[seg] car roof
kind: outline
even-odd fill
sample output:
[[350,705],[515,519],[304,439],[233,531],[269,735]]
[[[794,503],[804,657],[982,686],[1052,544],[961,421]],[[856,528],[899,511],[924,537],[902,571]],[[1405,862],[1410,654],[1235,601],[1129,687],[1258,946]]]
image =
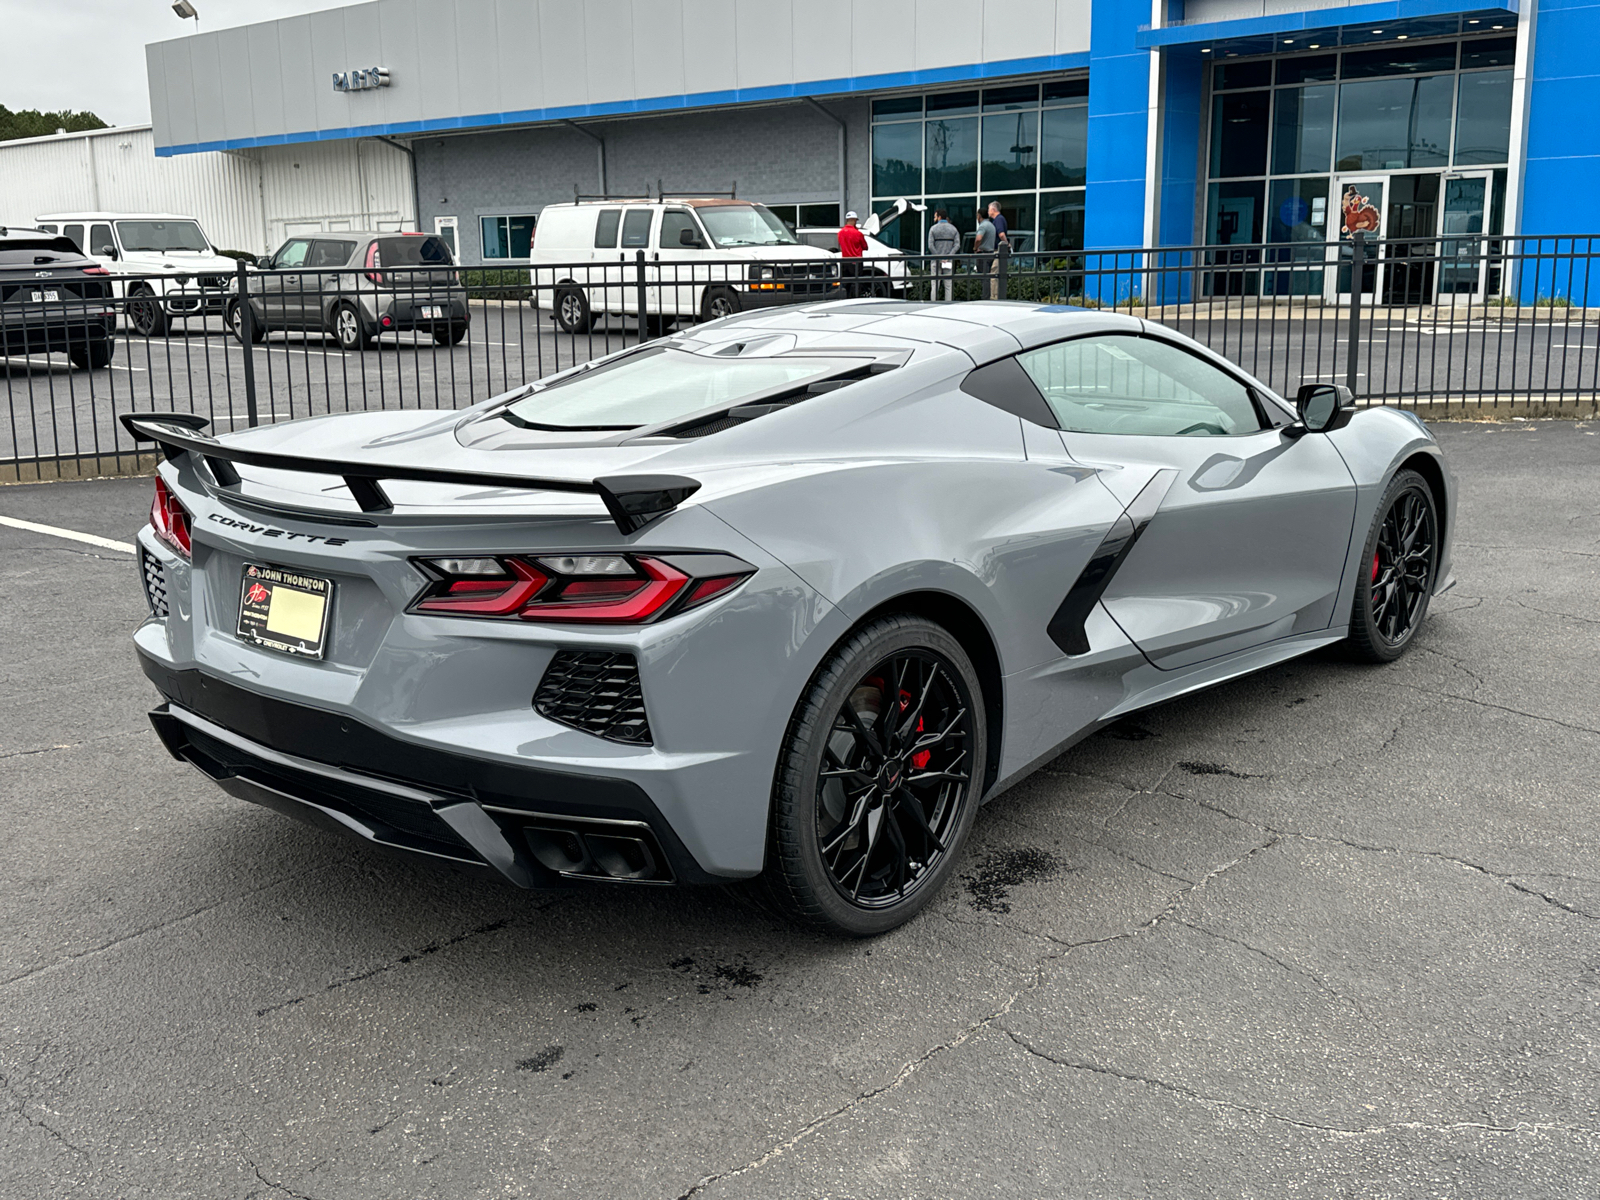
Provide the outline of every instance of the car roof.
[[765,206],[762,202],[730,197],[689,197],[685,196],[659,197],[626,197],[618,196],[603,199],[587,198],[577,201],[566,201],[549,204],[544,208],[578,208],[657,205],[669,206],[678,205],[693,207],[722,206]]
[[34,218],[38,222],[85,221],[109,221],[130,219],[139,220],[185,220],[199,222],[196,217],[183,214],[138,212],[87,211],[39,215]]
[[875,337],[935,344],[963,351],[981,363],[1081,333],[1106,332],[1141,332],[1145,324],[1137,318],[1116,312],[1068,305],[1018,301],[969,301],[958,304],[933,302],[862,299],[795,305],[738,315],[727,320],[742,331],[757,329],[815,335],[828,333],[846,335],[856,343],[870,343]]

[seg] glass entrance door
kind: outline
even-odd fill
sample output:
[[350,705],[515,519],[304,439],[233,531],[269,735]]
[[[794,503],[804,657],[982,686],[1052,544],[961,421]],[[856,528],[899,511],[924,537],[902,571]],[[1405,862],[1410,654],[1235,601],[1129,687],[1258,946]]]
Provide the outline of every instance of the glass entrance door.
[[[1334,300],[1350,295],[1354,283],[1353,236],[1360,231],[1369,243],[1384,236],[1385,199],[1389,181],[1387,176],[1341,176],[1336,179],[1334,187],[1338,227],[1337,270],[1327,273],[1335,293],[1327,298]],[[1381,271],[1374,249],[1369,246],[1366,252],[1359,286],[1362,296],[1376,295]]]
[[1385,239],[1382,302],[1391,305],[1416,305],[1433,302],[1437,251],[1436,244],[1441,176],[1430,174],[1390,175],[1384,235]]
[[1487,212],[1490,195],[1491,172],[1472,173],[1444,177],[1439,233],[1439,281],[1438,296],[1440,303],[1465,303],[1482,300],[1485,293],[1488,245],[1483,235],[1487,228]]

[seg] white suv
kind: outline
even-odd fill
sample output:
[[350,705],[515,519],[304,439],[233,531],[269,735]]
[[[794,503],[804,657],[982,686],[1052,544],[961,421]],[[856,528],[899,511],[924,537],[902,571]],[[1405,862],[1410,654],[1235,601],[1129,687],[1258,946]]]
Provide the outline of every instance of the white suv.
[[35,223],[46,231],[62,234],[111,272],[115,296],[124,299],[130,326],[143,336],[162,336],[170,320],[223,315],[235,285],[236,260],[217,254],[196,219],[182,215],[85,212],[39,216]]
[[841,292],[837,259],[824,250],[800,243],[782,222],[761,204],[725,198],[583,201],[546,206],[537,219],[530,257],[534,308],[549,307],[562,331],[585,332],[602,314],[637,315],[640,311],[639,253],[645,256],[643,311],[660,327],[680,318],[711,320],[745,309],[834,298]]

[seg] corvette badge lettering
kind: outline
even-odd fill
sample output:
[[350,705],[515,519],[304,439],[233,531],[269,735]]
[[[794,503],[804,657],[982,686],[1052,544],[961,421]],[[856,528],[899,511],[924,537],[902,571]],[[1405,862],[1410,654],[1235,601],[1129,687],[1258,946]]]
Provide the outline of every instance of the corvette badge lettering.
[[348,539],[314,534],[294,532],[272,527],[258,525],[228,517],[212,512],[208,518],[214,522],[228,527],[269,537],[282,538],[287,541],[303,540],[328,546],[341,546],[347,544]]

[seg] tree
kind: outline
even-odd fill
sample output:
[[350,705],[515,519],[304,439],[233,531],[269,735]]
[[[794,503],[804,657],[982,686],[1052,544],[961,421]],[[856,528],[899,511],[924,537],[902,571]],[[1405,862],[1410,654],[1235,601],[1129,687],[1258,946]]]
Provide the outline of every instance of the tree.
[[107,124],[93,113],[68,111],[42,112],[35,110],[12,111],[0,104],[0,141],[51,135],[62,129],[72,133],[107,128]]

